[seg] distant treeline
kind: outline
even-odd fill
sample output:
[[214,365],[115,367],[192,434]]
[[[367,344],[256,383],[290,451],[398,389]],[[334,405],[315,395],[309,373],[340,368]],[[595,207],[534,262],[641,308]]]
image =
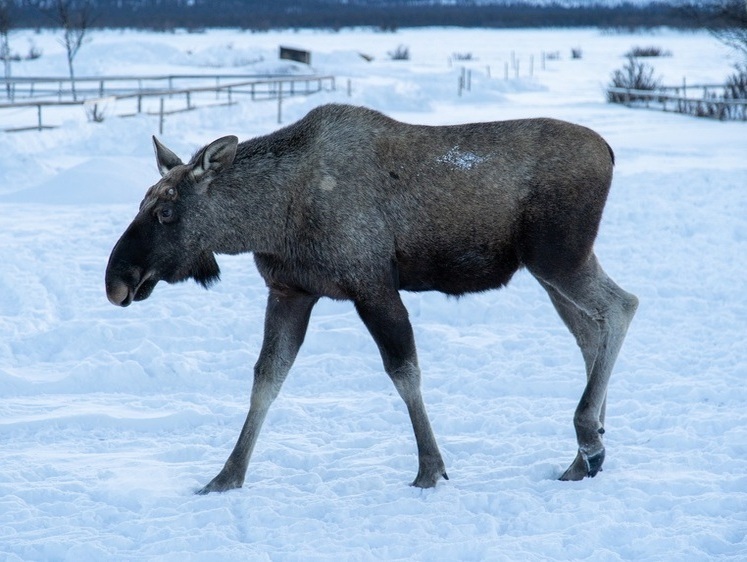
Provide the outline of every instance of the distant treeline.
[[[509,28],[530,27],[599,27],[629,29],[668,26],[679,28],[699,28],[701,8],[674,6],[665,2],[644,5],[632,4],[608,5],[594,4],[578,6],[515,4],[493,4],[465,2],[446,4],[407,0],[374,1],[370,0],[295,0],[87,0],[77,0],[72,2],[81,6],[87,3],[92,7],[94,28],[140,28],[158,30],[234,27],[259,31],[281,28],[313,28],[336,29],[360,26],[372,27],[390,31],[403,27],[444,26]],[[13,27],[56,27],[53,7],[56,0],[17,0],[11,2]]]

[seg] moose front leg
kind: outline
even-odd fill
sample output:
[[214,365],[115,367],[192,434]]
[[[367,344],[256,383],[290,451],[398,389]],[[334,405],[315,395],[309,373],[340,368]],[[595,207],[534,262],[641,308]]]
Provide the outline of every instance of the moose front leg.
[[312,309],[318,298],[305,295],[279,295],[271,291],[268,300],[265,319],[264,338],[260,355],[254,369],[254,380],[249,411],[237,442],[223,468],[215,478],[196,493],[202,495],[212,492],[223,492],[231,489],[240,488],[243,484],[248,464],[260,430],[271,404],[277,396],[304,339]]
[[356,309],[378,346],[382,357],[385,369],[405,403],[412,423],[417,445],[419,460],[419,471],[411,485],[422,488],[434,487],[441,477],[448,479],[443,461],[435,439],[422,397],[420,385],[420,374],[413,334],[407,311],[397,292],[393,290],[385,296],[363,300],[356,302]]

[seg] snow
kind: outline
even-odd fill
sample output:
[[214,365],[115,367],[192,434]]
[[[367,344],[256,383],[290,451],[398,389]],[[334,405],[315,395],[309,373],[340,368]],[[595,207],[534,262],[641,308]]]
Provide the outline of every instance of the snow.
[[[61,129],[0,135],[0,533],[0,560],[526,560],[743,560],[747,558],[747,221],[747,125],[606,105],[602,88],[633,45],[658,44],[674,56],[650,61],[668,84],[722,82],[736,60],[709,35],[661,30],[652,35],[604,34],[594,30],[487,30],[423,29],[386,34],[363,30],[246,33],[224,30],[195,35],[97,31],[79,55],[78,75],[214,71],[217,64],[247,74],[254,66],[290,70],[276,58],[277,44],[292,44],[311,49],[314,70],[338,76],[338,91],[285,101],[284,122],[299,118],[317,104],[334,101],[366,105],[408,122],[438,124],[545,115],[581,123],[601,132],[616,151],[616,174],[596,248],[607,273],[642,300],[611,380],[606,428],[607,462],[598,477],[573,484],[556,481],[577,451],[571,418],[585,382],[580,353],[539,285],[526,273],[500,291],[452,299],[436,294],[405,294],[418,342],[425,400],[451,479],[428,491],[408,487],[418,465],[406,409],[382,369],[376,348],[349,303],[322,301],[314,311],[306,343],[264,426],[243,488],[225,494],[193,495],[219,471],[234,443],[248,409],[252,367],[260,347],[265,290],[249,256],[219,257],[223,281],[208,292],[193,283],[157,287],[150,299],[122,310],[107,303],[102,279],[110,249],[134,215],[142,194],[158,178],[150,140],[158,125],[153,116],[88,123],[81,108],[68,109]],[[276,129],[276,104],[271,100],[169,116],[162,141],[182,157],[225,133],[247,138]],[[53,33],[14,32],[12,45],[33,40],[45,56],[13,67],[16,75],[64,74],[64,57]],[[472,52],[472,90],[457,94],[460,64],[447,62],[452,52]],[[386,54],[399,44],[410,46],[411,61],[388,61]],[[520,59],[520,78],[502,76],[512,52]],[[476,165],[476,159],[454,147],[453,165]],[[561,59],[539,67],[542,50],[561,52]],[[583,48],[582,60],[569,59],[574,47]],[[369,64],[357,52],[376,57]],[[533,53],[534,77],[527,75]]]
[[443,155],[437,158],[436,162],[447,164],[455,169],[468,170],[486,161],[488,157],[478,155],[470,151],[462,151],[457,144]]

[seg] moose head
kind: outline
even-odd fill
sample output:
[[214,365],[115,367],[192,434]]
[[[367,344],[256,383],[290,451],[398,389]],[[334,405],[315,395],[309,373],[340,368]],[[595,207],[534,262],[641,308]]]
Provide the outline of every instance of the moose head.
[[157,165],[162,178],[147,191],[136,216],[114,247],[107,266],[105,280],[107,297],[114,305],[127,306],[134,300],[143,300],[149,297],[157,283],[162,280],[172,284],[192,278],[206,288],[219,279],[220,272],[211,244],[210,216],[214,211],[204,200],[210,196],[211,185],[218,176],[232,165],[236,154],[238,139],[234,136],[225,136],[206,146],[196,153],[186,165],[179,157],[153,137]]

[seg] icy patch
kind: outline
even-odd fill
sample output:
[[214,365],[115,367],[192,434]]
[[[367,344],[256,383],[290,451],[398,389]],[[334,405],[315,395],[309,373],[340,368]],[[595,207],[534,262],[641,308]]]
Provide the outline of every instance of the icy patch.
[[437,162],[450,165],[451,166],[458,169],[465,170],[471,169],[485,161],[486,157],[478,155],[470,151],[462,151],[458,145],[451,149],[445,154],[437,158]]

